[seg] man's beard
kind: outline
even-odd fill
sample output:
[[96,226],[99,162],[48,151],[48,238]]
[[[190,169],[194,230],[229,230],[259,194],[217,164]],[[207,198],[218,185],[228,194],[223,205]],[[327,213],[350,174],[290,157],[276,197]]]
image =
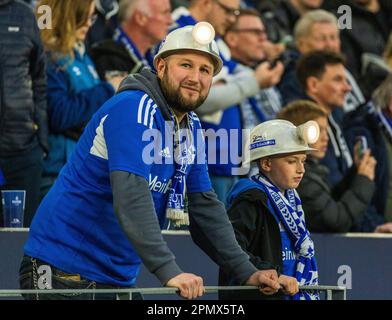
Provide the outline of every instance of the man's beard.
[[168,74],[167,70],[165,70],[163,77],[160,83],[162,91],[169,105],[174,109],[180,112],[187,113],[193,111],[199,107],[206,99],[207,95],[204,96],[200,94],[199,98],[195,101],[187,101],[183,96],[180,91],[180,87],[176,88],[170,80]]

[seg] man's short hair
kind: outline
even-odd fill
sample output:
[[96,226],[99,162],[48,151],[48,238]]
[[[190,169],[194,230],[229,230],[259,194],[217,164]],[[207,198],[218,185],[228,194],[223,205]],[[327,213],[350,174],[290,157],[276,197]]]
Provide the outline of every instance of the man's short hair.
[[292,122],[296,127],[306,122],[311,120],[315,120],[318,118],[328,117],[327,113],[317,104],[314,102],[306,100],[297,100],[290,103],[286,106],[277,114],[277,118],[285,120]]
[[120,0],[119,4],[118,19],[119,22],[122,23],[130,18],[135,10],[138,9],[146,13],[148,13],[150,4],[149,5],[149,0]]
[[331,65],[338,65],[340,64],[345,65],[345,59],[343,55],[332,51],[322,50],[315,50],[317,51],[312,51],[304,55],[298,60],[296,68],[296,72],[297,78],[303,89],[306,90],[307,88],[307,79],[310,77],[315,77],[319,79],[322,77],[326,70],[326,66]]
[[317,9],[319,10],[314,10],[310,11],[301,17],[295,25],[294,30],[294,37],[296,41],[301,38],[307,37],[309,34],[314,23],[330,23],[335,25],[339,31],[338,25],[338,21],[336,17],[331,13],[321,9]]
[[236,22],[231,25],[228,30],[228,32],[237,28],[238,24],[238,19],[243,16],[254,16],[260,18],[262,21],[262,17],[260,14],[256,9],[250,8],[242,8],[244,9],[240,9],[239,14],[237,17]]

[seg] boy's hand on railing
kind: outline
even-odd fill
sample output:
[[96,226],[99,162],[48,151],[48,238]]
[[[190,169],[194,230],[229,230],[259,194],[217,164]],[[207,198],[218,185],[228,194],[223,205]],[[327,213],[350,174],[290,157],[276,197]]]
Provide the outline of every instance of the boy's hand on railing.
[[167,287],[175,287],[179,289],[179,293],[183,298],[190,299],[194,299],[200,297],[204,294],[205,290],[203,283],[203,279],[196,275],[189,273],[182,273],[169,280],[166,284]]
[[293,277],[282,275],[281,274],[278,280],[278,281],[282,287],[282,291],[286,294],[293,296],[294,295],[299,292],[299,286],[297,280]]
[[260,270],[251,275],[251,277],[247,280],[246,284],[248,285],[252,285],[260,287],[260,291],[264,294],[267,295],[271,295],[277,293],[280,288],[280,285],[278,281],[278,276],[276,270],[270,269],[272,270]]

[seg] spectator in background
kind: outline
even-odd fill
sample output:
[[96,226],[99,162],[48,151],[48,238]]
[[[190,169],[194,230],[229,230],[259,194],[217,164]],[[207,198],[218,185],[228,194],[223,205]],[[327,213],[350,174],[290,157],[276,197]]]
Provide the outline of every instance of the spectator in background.
[[334,187],[331,186],[328,180],[329,171],[328,167],[320,163],[320,160],[324,158],[328,149],[328,115],[323,109],[313,102],[304,100],[299,100],[289,104],[278,114],[278,118],[290,121],[296,126],[311,120],[318,122],[320,129],[320,136],[318,141],[310,146],[316,150],[311,152],[306,159],[304,176],[297,190],[301,198],[306,218],[306,222],[308,227],[311,232],[321,232],[338,233],[354,231],[363,218],[371,201],[375,189],[374,180],[376,160],[370,154],[370,150],[366,150],[362,158],[355,156],[356,170],[349,174],[345,175],[341,181]]
[[[231,52],[232,59],[240,64],[253,68],[257,67],[260,62],[267,60],[272,60],[264,49],[264,44],[269,41],[265,27],[258,12],[253,9],[242,9],[238,17],[236,22],[230,27],[225,35],[224,39]],[[276,118],[276,113],[280,111],[282,107],[282,99],[280,93],[274,85],[260,90],[255,96],[244,100],[240,103],[241,107],[243,122],[242,129],[249,129],[253,128],[260,123],[266,120],[270,120]]]
[[[301,84],[305,89],[308,99],[315,101],[328,115],[328,134],[330,142],[326,154],[320,162],[329,168],[328,183],[333,188],[337,186],[347,174],[356,170],[351,153],[344,135],[343,118],[337,113],[332,114],[333,110],[338,110],[342,107],[346,93],[350,90],[350,86],[347,82],[343,56],[335,52],[321,51],[314,51],[305,55],[299,60],[297,71],[298,78]],[[368,207],[367,214],[359,228],[362,231],[373,231],[376,227],[384,222],[383,216],[385,211],[386,191],[382,188],[375,193],[372,201],[372,205]],[[383,186],[384,172],[378,172],[379,176],[375,186]],[[352,140],[350,145],[355,144]],[[371,150],[375,150],[373,146]]]
[[362,57],[364,53],[373,53],[381,57],[387,42],[388,37],[392,29],[392,21],[391,17],[392,11],[392,2],[388,0],[325,0],[325,7],[338,16],[338,9],[342,4],[349,6],[351,10],[351,21],[352,23],[350,28],[344,28],[341,33],[342,46],[342,50],[345,54],[347,58],[347,67],[360,84],[363,78],[367,78],[367,74],[361,74],[362,62]]
[[40,32],[48,57],[48,68],[47,72],[48,82],[47,99],[50,130],[49,141],[50,152],[44,164],[44,172],[40,195],[44,196],[54,182],[62,167],[70,157],[75,147],[77,141],[82,132],[84,125],[101,105],[114,94],[122,78],[114,77],[107,82],[101,82],[90,59],[85,50],[84,42],[86,35],[94,20],[94,1],[60,0],[41,0],[38,5],[49,5],[52,9],[53,29],[45,29]]
[[105,79],[105,72],[137,73],[142,67],[153,67],[152,62],[154,53],[151,49],[163,40],[167,33],[169,28],[172,23],[170,0],[121,0],[118,18],[120,25],[115,31],[113,39],[105,40],[93,46],[90,52],[97,69],[99,75],[101,79]]
[[295,25],[301,17],[310,11],[319,9],[323,2],[323,0],[286,0],[270,1],[259,1],[257,8],[261,14],[265,24],[267,27],[268,35],[271,41],[275,43],[279,43],[281,47],[281,52],[287,49],[292,49],[295,47],[295,43],[293,33]]
[[[295,71],[297,62],[301,55],[306,54],[315,50],[328,50],[340,53],[340,44],[338,21],[334,15],[324,10],[315,10],[303,15],[296,25],[294,32],[297,49],[290,51],[288,62],[281,82],[277,85],[284,99],[285,104],[295,100],[305,98],[305,93],[299,82]],[[343,107],[346,112],[353,110],[365,102],[362,92],[354,78],[346,68],[346,77],[351,87],[351,91],[346,93],[345,100]]]
[[[279,81],[283,70],[283,64],[279,62],[272,70],[268,62],[261,63],[253,70],[238,63],[231,58],[230,50],[222,39],[228,30],[235,22],[240,13],[240,0],[190,0],[189,9],[182,7],[177,8],[173,13],[176,27],[196,24],[197,21],[206,21],[212,24],[215,29],[217,35],[216,39],[224,65],[222,70],[214,79],[214,84],[207,99],[196,112],[201,118],[203,128],[212,134],[207,135],[206,144],[209,160],[215,159],[215,163],[209,162],[209,174],[215,191],[222,202],[226,203],[226,197],[230,189],[238,178],[233,170],[238,169],[241,160],[242,146],[241,130],[243,126],[242,122],[241,111],[239,104],[245,99],[252,97],[259,93],[260,89],[271,87]],[[228,139],[217,139],[219,129],[227,134]],[[238,134],[230,136],[230,130]],[[209,148],[210,140],[213,146]]]
[[336,108],[342,108],[345,96],[351,88],[347,81],[344,65],[345,61],[342,55],[331,51],[313,51],[301,57],[297,66],[297,76],[300,83],[306,92],[307,98],[316,102],[328,115],[329,128],[328,132],[330,143],[323,162],[330,168],[330,172],[329,181],[333,186],[341,180],[351,167],[353,163],[352,157],[346,141],[343,134],[343,128],[342,119],[334,116],[332,113]]
[[[8,0],[0,0],[0,128],[0,170],[5,174],[2,189],[17,189],[26,190],[26,196],[24,226],[29,227],[32,219],[40,200],[39,191],[41,180],[43,155],[48,152],[48,145],[47,138],[48,132],[46,94],[45,57],[35,17],[32,8],[20,1]],[[0,204],[0,226],[3,222],[1,202]]]
[[382,132],[381,137],[384,142],[386,157],[386,162],[388,166],[388,182],[389,180],[385,219],[389,222],[392,222],[392,74],[390,74],[378,88],[374,91],[372,100],[375,107],[375,115],[381,131]]
[[86,44],[87,50],[94,44],[98,42],[102,41],[106,39],[112,38],[114,32],[118,25],[118,16],[117,18],[119,7],[118,0],[95,0],[96,8],[97,19],[95,23],[91,27],[88,32],[86,38]]

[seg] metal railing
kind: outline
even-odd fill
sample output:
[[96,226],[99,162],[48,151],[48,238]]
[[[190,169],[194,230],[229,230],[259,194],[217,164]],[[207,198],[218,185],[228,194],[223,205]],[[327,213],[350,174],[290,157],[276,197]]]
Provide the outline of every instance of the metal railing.
[[[173,288],[165,287],[163,288],[144,288],[110,289],[55,289],[33,290],[0,290],[0,297],[20,297],[23,295],[52,294],[61,294],[65,295],[80,294],[117,294],[117,300],[132,300],[132,294],[153,295],[172,295],[178,293],[178,288]],[[326,300],[346,300],[346,287],[328,286],[299,286],[300,291],[311,291],[326,292]],[[254,286],[205,286],[205,294],[212,294],[221,291],[246,290],[258,290],[258,288]]]

